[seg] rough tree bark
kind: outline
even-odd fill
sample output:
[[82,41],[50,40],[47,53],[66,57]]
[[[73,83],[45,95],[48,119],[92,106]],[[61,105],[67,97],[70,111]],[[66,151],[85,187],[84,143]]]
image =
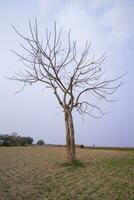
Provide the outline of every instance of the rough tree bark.
[[65,121],[66,133],[66,137],[67,153],[67,160],[70,161],[71,161],[75,160],[75,153],[76,155],[75,148],[75,143],[74,132],[74,128],[73,119],[71,111],[66,110],[65,113]]
[[96,59],[95,56],[90,57],[89,53],[90,47],[90,43],[86,42],[85,46],[81,52],[76,45],[76,41],[72,41],[70,38],[70,30],[67,36],[67,45],[64,46],[61,40],[61,29],[57,32],[56,22],[54,26],[54,30],[53,34],[46,29],[45,41],[39,37],[39,28],[38,30],[37,20],[35,20],[35,24],[32,26],[30,21],[29,24],[30,36],[26,36],[17,31],[15,27],[13,27],[16,32],[21,38],[25,43],[20,45],[26,54],[20,54],[14,51],[13,51],[20,59],[23,63],[25,67],[23,71],[15,74],[10,79],[19,81],[23,83],[22,90],[27,85],[31,85],[35,83],[40,83],[44,86],[52,91],[57,99],[60,106],[64,112],[66,132],[67,154],[67,160],[70,161],[75,160],[76,156],[75,147],[75,142],[74,129],[73,118],[72,114],[74,110],[83,116],[84,113],[93,117],[99,117],[105,114],[98,102],[102,103],[102,101],[111,102],[112,100],[108,98],[111,95],[121,86],[120,80],[124,74],[114,79],[106,79],[105,75],[105,69],[102,68],[102,64],[105,59],[105,53],[100,58]]

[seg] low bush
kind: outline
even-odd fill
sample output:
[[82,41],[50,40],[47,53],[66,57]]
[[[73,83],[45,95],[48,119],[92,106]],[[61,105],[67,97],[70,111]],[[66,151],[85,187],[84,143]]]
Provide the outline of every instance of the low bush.
[[46,143],[41,139],[37,141],[37,145],[44,145]]

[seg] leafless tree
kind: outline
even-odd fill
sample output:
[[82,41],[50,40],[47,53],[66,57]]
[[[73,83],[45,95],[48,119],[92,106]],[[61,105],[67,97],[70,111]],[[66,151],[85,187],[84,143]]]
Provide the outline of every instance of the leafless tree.
[[102,64],[105,58],[105,54],[98,59],[91,57],[89,53],[90,47],[90,43],[86,42],[85,46],[81,53],[78,48],[76,41],[72,41],[70,37],[70,30],[68,33],[66,42],[67,44],[65,48],[62,46],[65,46],[61,38],[61,34],[62,30],[57,31],[56,22],[54,25],[54,29],[53,34],[46,29],[45,35],[45,39],[42,41],[39,35],[39,29],[36,19],[33,25],[29,22],[30,37],[24,35],[19,32],[13,27],[17,34],[24,40],[25,44],[20,44],[26,54],[25,56],[14,51],[14,52],[21,60],[25,66],[24,71],[15,74],[10,78],[14,80],[20,81],[24,84],[23,88],[28,84],[32,85],[32,84],[40,82],[52,91],[55,95],[64,113],[65,121],[66,133],[67,155],[67,160],[70,161],[74,160],[76,155],[75,148],[74,126],[73,121],[73,114],[74,109],[80,114],[86,114],[90,115],[94,117],[99,117],[105,114],[99,104],[100,101],[105,101],[110,102],[109,96],[113,94],[121,85],[120,79],[121,79],[123,75],[117,78],[110,80],[111,79],[106,79],[104,75],[106,73],[102,69]]

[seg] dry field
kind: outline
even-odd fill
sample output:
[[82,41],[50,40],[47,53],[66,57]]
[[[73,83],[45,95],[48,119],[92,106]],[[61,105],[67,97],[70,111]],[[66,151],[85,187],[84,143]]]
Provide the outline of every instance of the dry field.
[[64,165],[66,152],[64,147],[40,147],[33,146],[29,147],[0,147],[0,200],[134,200],[134,151],[130,150],[107,150],[77,149],[77,155],[81,162],[77,162],[73,165]]

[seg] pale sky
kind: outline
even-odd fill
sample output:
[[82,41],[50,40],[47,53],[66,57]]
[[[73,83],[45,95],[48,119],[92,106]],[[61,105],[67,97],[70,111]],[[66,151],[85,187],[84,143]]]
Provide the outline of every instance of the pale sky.
[[12,49],[23,53],[19,45],[20,39],[13,30],[12,24],[23,34],[28,35],[28,20],[37,18],[42,36],[46,28],[52,30],[54,22],[56,20],[58,28],[62,26],[63,34],[67,34],[67,30],[72,29],[72,39],[77,40],[80,49],[86,40],[91,41],[91,54],[99,56],[105,51],[107,58],[103,65],[107,72],[107,77],[114,78],[128,71],[128,73],[123,79],[124,84],[112,97],[119,100],[115,103],[111,103],[105,106],[106,111],[112,111],[100,119],[95,119],[85,115],[84,124],[80,116],[74,113],[74,120],[76,143],[87,145],[114,146],[134,146],[134,88],[134,27],[134,0],[128,0],[67,0],[25,0],[21,1],[15,0],[0,0],[0,83],[0,133],[4,134],[16,132],[21,135],[33,137],[35,141],[42,138],[46,143],[61,144],[65,144],[65,130],[63,113],[59,107],[55,98],[49,90],[44,90],[44,86],[40,85],[34,85],[27,87],[19,94],[15,94],[21,87],[21,83],[8,80],[4,76],[11,76],[16,71],[23,68],[23,64],[19,62],[17,57],[9,50]]

